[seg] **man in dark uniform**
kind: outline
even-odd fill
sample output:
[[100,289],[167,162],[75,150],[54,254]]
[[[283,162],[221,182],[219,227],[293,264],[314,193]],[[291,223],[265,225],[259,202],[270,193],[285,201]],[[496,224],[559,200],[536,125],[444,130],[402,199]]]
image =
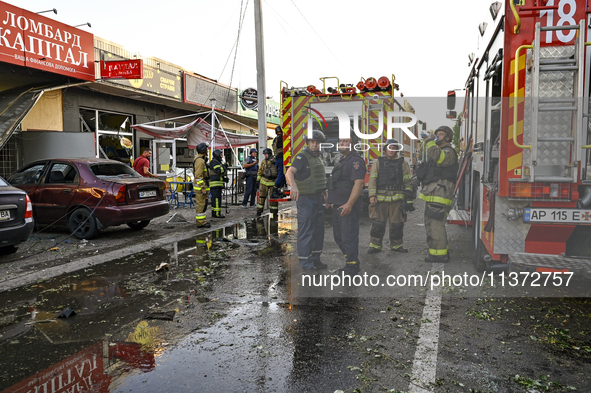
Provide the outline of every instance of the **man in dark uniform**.
[[277,126],[275,129],[276,135],[272,142],[272,148],[275,159],[276,166],[278,175],[276,180],[274,184],[274,189],[270,199],[279,199],[284,197],[284,193],[280,190],[286,185],[286,181],[285,176],[283,172],[283,132],[281,126]]
[[254,207],[256,202],[256,193],[257,189],[256,185],[257,179],[257,174],[259,167],[257,157],[257,149],[253,147],[250,151],[250,155],[246,159],[244,165],[245,170],[246,186],[242,207],[247,209],[247,204],[250,197],[250,207]]
[[363,207],[362,201],[359,197],[363,188],[366,171],[366,167],[364,159],[358,155],[354,148],[358,141],[355,134],[351,133],[350,139],[339,139],[339,150],[344,156],[334,167],[331,176],[327,203],[333,207],[332,214],[333,233],[335,241],[345,256],[346,260],[346,266],[339,270],[344,274],[352,276],[358,274],[360,269],[360,264],[358,256],[359,230],[359,220]]
[[450,210],[459,166],[457,153],[450,144],[453,138],[453,132],[448,126],[441,126],[432,134],[428,137],[426,146],[430,168],[427,178],[423,180],[423,186],[419,199],[423,199],[426,203],[424,216],[429,254],[424,260],[428,262],[448,262],[450,258],[445,226],[448,214]]
[[212,202],[212,218],[225,218],[225,216],[221,214],[221,210],[222,191],[224,188],[224,183],[227,179],[226,170],[226,166],[222,162],[222,150],[218,149],[213,151],[213,157],[210,163],[210,190]]
[[297,207],[297,219],[298,225],[297,244],[298,258],[305,274],[316,274],[318,269],[326,269],[327,265],[320,261],[320,256],[322,252],[324,239],[324,205],[327,196],[326,187],[326,176],[323,162],[320,156],[320,144],[327,140],[322,131],[314,130],[311,138],[304,137],[308,146],[292,160],[292,165],[286,173],[286,178],[291,190],[291,199],[296,201]]

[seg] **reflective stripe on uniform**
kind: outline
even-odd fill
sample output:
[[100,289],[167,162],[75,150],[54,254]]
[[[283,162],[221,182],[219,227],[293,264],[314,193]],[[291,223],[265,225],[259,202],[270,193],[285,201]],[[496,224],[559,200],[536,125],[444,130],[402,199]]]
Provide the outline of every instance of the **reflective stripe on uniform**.
[[206,218],[206,213],[198,213],[200,214],[196,214],[196,219],[205,218]]
[[448,247],[444,248],[446,249],[429,249],[429,253],[432,255],[438,256],[447,255],[448,251]]
[[436,163],[436,164],[440,164],[444,161],[445,157],[445,154],[443,150],[442,150],[440,154],[440,156]]
[[439,203],[445,205],[451,206],[452,202],[452,200],[446,198],[435,196],[425,196],[422,192],[419,196],[419,199],[421,199],[427,202]]
[[273,187],[275,183],[275,180],[267,180],[266,178],[262,178],[260,181],[260,183],[268,187]]
[[211,181],[210,183],[210,187],[224,187],[224,182],[222,181]]
[[392,245],[391,248],[393,250],[397,249],[402,248],[402,245]]
[[377,195],[376,197],[378,202],[391,202],[403,199],[405,198],[403,194],[398,194],[391,196]]
[[371,243],[369,245],[370,248],[373,248],[381,250],[382,248],[382,246],[380,245],[378,245]]

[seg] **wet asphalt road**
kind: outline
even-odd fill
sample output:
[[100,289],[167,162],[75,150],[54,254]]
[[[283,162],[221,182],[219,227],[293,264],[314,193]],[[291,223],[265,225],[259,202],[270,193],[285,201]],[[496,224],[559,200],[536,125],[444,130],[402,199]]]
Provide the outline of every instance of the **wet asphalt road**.
[[[0,324],[0,392],[46,392],[79,391],[114,392],[210,391],[231,392],[390,392],[480,392],[591,391],[590,372],[591,346],[589,321],[591,306],[587,299],[566,297],[564,289],[541,292],[545,297],[531,297],[537,288],[526,287],[526,292],[511,288],[463,285],[431,289],[430,285],[382,286],[387,276],[477,275],[470,263],[469,228],[449,226],[453,261],[447,265],[424,263],[425,247],[421,211],[414,212],[405,227],[405,244],[410,254],[365,254],[370,225],[366,219],[362,222],[360,247],[363,272],[380,279],[377,285],[332,288],[303,286],[295,252],[295,214],[286,210],[276,223],[268,219],[248,220],[198,237],[186,232],[180,242],[170,241],[157,247],[43,281],[0,293],[3,309]],[[323,259],[332,270],[342,267],[344,259],[332,239],[332,229],[327,226]],[[70,306],[77,314],[67,319],[53,319],[57,312]],[[168,262],[168,271],[155,272],[156,266]]]

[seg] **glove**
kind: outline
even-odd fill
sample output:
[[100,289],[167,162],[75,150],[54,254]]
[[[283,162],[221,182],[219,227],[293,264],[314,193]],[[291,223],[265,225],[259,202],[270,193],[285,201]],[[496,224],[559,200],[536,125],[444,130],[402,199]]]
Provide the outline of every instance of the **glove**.
[[229,182],[229,178],[227,177],[223,177],[223,182],[225,183]]
[[414,204],[412,200],[410,201],[405,201],[404,206],[404,210],[408,212],[414,212],[415,210]]

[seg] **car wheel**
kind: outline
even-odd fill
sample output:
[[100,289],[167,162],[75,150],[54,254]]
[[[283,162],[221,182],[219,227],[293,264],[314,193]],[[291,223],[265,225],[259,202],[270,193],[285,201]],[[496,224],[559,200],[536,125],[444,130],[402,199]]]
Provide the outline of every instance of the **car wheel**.
[[68,227],[74,236],[79,239],[84,239],[88,240],[96,236],[98,232],[98,229],[96,220],[89,210],[85,208],[78,208],[70,214],[68,222]]
[[0,255],[6,255],[16,253],[16,252],[18,249],[18,247],[13,246],[15,245],[9,245],[11,246],[0,247]]
[[146,227],[150,222],[150,220],[144,220],[142,221],[136,221],[127,223],[128,226],[133,230],[140,230]]

